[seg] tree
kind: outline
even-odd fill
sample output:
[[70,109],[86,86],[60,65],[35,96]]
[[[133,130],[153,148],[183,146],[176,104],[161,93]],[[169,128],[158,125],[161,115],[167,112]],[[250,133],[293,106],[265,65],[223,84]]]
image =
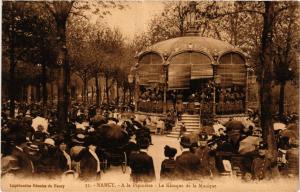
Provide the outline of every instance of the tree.
[[93,6],[93,2],[69,1],[54,1],[52,2],[45,2],[44,5],[54,18],[56,23],[57,41],[56,43],[58,51],[57,64],[59,66],[58,71],[58,104],[58,118],[59,127],[65,128],[67,124],[67,120],[69,100],[68,86],[68,82],[70,78],[70,70],[66,40],[66,36],[67,22],[70,15],[75,15],[85,17],[84,12],[86,10],[90,10],[95,7],[93,14],[99,14],[101,17],[109,13],[109,11],[100,11],[99,7],[117,7],[121,9],[124,7],[119,4],[112,2],[103,2],[101,1],[95,2],[97,6]]
[[[37,58],[41,56],[39,53],[41,49],[41,45],[47,44],[50,45],[48,37],[51,38],[51,34],[49,33],[51,26],[50,22],[44,22],[48,19],[46,15],[36,10],[35,5],[29,2],[4,2],[3,7],[3,57],[9,57],[9,79],[10,85],[21,85],[16,83],[16,81],[21,79],[20,75],[16,76],[18,65],[29,63],[37,64],[40,60]],[[16,96],[19,94],[18,86],[9,86],[10,112],[10,116],[14,118],[14,112]],[[25,73],[30,80],[33,73]],[[26,81],[20,81],[24,89]],[[22,77],[26,78],[23,73]],[[50,60],[49,56],[46,60]],[[25,70],[24,66],[21,67]],[[45,70],[43,74],[46,74]]]
[[290,4],[287,9],[281,12],[278,16],[277,22],[275,23],[274,38],[274,42],[273,49],[274,55],[273,59],[274,65],[274,75],[275,83],[280,85],[278,113],[282,117],[284,113],[284,108],[285,86],[287,82],[296,79],[297,75],[297,59],[299,51],[298,50],[298,42],[300,41],[299,28],[299,8],[296,3],[286,2],[281,6],[288,6],[285,4]]

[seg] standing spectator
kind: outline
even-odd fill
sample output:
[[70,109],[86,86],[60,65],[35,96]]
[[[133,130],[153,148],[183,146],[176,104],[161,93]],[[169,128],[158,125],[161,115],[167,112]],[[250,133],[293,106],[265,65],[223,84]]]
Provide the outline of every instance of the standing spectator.
[[37,168],[37,172],[40,174],[43,174],[51,178],[55,176],[57,172],[57,167],[55,154],[57,150],[57,149],[55,146],[55,142],[53,139],[49,138],[46,138],[44,142],[44,147],[41,151],[41,156],[40,161]]
[[207,139],[208,137],[206,133],[201,133],[199,136],[199,147],[197,148],[195,153],[198,157],[200,161],[200,163],[202,175],[203,176],[207,177],[208,176],[212,177],[214,172],[215,174],[216,172],[215,161],[214,157],[210,155],[210,149],[207,144]]
[[186,130],[187,132],[184,122],[181,122],[179,126],[180,126],[180,132],[178,138],[178,139],[185,134]]
[[149,146],[150,142],[148,138],[143,138],[138,141],[138,143],[140,150],[136,153],[131,153],[130,157],[129,158],[130,160],[129,165],[131,169],[131,177],[134,182],[140,182],[138,181],[149,182],[155,180],[155,174],[153,161],[152,157],[147,154],[147,149]]
[[271,176],[271,161],[266,156],[267,144],[263,142],[262,141],[259,145],[259,152],[258,150],[259,156],[253,160],[251,168],[252,172],[252,176],[254,180],[261,180],[272,177]]
[[86,147],[87,148],[83,149],[75,159],[76,161],[80,161],[80,172],[79,177],[84,180],[93,179],[93,180],[101,178],[100,177],[101,172],[100,167],[100,160],[97,154],[96,155],[97,142],[96,137],[91,136],[87,138],[85,143]]
[[23,177],[32,176],[34,172],[34,169],[32,161],[30,160],[28,156],[24,151],[22,147],[21,147],[23,143],[24,143],[26,139],[24,134],[20,133],[14,133],[16,134],[15,136],[16,142],[15,140],[15,145],[12,150],[11,155],[12,157],[16,159],[17,163],[16,162],[18,169],[14,172],[16,176]]
[[164,155],[169,159],[165,159],[162,163],[161,166],[160,179],[169,179],[174,178],[175,174],[176,162],[174,159],[175,155],[176,155],[177,151],[175,148],[169,147],[167,144],[164,148]]
[[146,126],[146,121],[144,121],[142,126],[138,127],[140,128],[136,130],[136,139],[138,143],[140,139],[145,138],[149,139],[150,145],[154,145],[152,143],[151,133],[149,128],[147,127]]
[[73,139],[72,140],[73,145],[70,150],[70,155],[73,161],[72,162],[72,167],[77,171],[75,172],[80,173],[80,163],[75,161],[74,161],[83,149],[85,149],[84,144],[85,135],[81,133],[77,133]]
[[161,135],[164,134],[165,127],[165,123],[163,119],[161,118],[160,118],[157,123],[157,127],[156,131],[157,129],[156,133]]
[[180,144],[182,148],[182,154],[177,157],[176,160],[176,170],[175,168],[176,176],[182,179],[190,180],[194,179],[198,179],[196,178],[201,175],[200,165],[200,161],[198,157],[193,153],[190,150],[191,147],[193,147],[193,143],[191,143],[190,138],[186,135],[184,135],[181,139]]
[[71,159],[70,155],[66,152],[67,148],[67,146],[66,142],[62,139],[61,138],[58,142],[58,149],[56,153],[56,157],[58,166],[58,170],[61,174],[71,169]]

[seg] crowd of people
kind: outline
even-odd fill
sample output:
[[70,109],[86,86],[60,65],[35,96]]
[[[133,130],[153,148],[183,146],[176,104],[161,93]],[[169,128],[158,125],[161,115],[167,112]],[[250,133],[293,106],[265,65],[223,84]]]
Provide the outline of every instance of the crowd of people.
[[[281,152],[275,160],[271,158],[268,152],[268,145],[263,141],[261,129],[250,126],[246,127],[234,120],[226,122],[225,126],[216,126],[216,132],[208,131],[212,128],[206,127],[198,134],[188,133],[181,133],[180,142],[182,149],[182,154],[173,159],[176,153],[176,148],[165,147],[165,155],[169,158],[162,163],[161,172],[161,178],[180,178],[191,179],[207,177],[211,178],[221,176],[235,175],[246,181],[269,179],[276,177],[276,171],[277,167],[281,176],[294,177],[298,177],[298,167],[299,163],[298,158],[298,137],[295,135],[280,134],[285,131],[281,129],[276,130],[277,152]],[[296,124],[291,126],[295,128]],[[234,129],[240,127],[243,129]],[[287,130],[291,128],[290,126]]]
[[245,95],[246,93],[245,88],[241,87],[237,87],[233,86],[234,87],[224,88],[220,88],[216,89],[216,101],[217,105],[216,110],[217,114],[229,114],[240,113],[244,112],[245,108],[244,106],[245,104]]
[[[120,162],[131,168],[131,179],[136,182],[155,180],[154,158],[148,154],[147,148],[153,144],[150,130],[147,126],[149,118],[141,120],[131,115],[124,115],[115,109],[91,107],[85,110],[79,105],[73,105],[70,113],[67,127],[63,129],[58,127],[56,111],[46,117],[42,113],[42,109],[37,105],[19,108],[15,118],[9,118],[3,111],[1,125],[1,143],[2,175],[12,174],[19,177],[41,177],[54,178],[62,176],[70,176],[86,180],[100,179],[104,171],[108,171],[111,164],[116,164],[113,160],[113,155],[119,154]],[[277,147],[278,159],[273,160],[267,152],[268,145],[262,140],[262,130],[254,124],[245,124],[236,120],[230,120],[222,125],[217,122],[212,126],[204,126],[198,133],[187,133],[183,125],[178,138],[181,146],[181,155],[174,147],[166,145],[163,152],[166,158],[161,164],[160,179],[188,179],[211,178],[236,174],[245,180],[260,180],[269,178],[274,175],[274,171],[277,167],[281,175],[292,177],[298,177],[298,139],[297,124],[292,124],[286,127],[276,128],[275,132]],[[164,130],[164,124],[168,119],[161,118],[157,127]],[[171,118],[172,114],[167,115]]]

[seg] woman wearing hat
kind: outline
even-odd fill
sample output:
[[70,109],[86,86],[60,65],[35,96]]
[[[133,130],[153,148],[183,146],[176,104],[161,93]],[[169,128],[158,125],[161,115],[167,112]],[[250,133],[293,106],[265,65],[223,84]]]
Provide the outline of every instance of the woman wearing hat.
[[56,156],[57,149],[55,145],[55,141],[51,138],[46,138],[48,139],[45,139],[43,147],[41,149],[41,157],[37,167],[37,173],[45,175],[51,177],[55,176],[57,173],[57,166],[54,162],[56,161]]
[[83,133],[77,133],[72,140],[72,145],[73,145],[70,150],[70,155],[73,161],[72,162],[72,168],[74,168],[78,174],[79,172],[80,174],[80,164],[81,163],[74,161],[83,149],[85,149],[84,142],[84,141],[86,137]]
[[100,168],[100,159],[96,153],[97,144],[97,140],[96,137],[92,136],[86,138],[85,143],[86,148],[82,150],[81,151],[75,159],[75,161],[80,161],[80,172],[79,177],[84,180],[94,179],[92,180],[99,179],[101,171]]
[[57,161],[58,171],[59,173],[63,173],[71,169],[71,158],[69,154],[68,154],[66,150],[67,150],[67,146],[66,142],[62,139],[58,141],[58,148],[55,156]]

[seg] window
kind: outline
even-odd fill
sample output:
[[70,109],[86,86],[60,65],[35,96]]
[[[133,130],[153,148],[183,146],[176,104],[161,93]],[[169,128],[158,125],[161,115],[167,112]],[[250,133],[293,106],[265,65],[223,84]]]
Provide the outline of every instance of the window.
[[228,53],[224,55],[220,58],[220,59],[219,63],[222,64],[245,64],[245,61],[240,54],[234,53]]
[[139,62],[141,64],[162,64],[163,61],[161,57],[159,57],[161,56],[155,53],[148,53],[143,56],[142,57]]

